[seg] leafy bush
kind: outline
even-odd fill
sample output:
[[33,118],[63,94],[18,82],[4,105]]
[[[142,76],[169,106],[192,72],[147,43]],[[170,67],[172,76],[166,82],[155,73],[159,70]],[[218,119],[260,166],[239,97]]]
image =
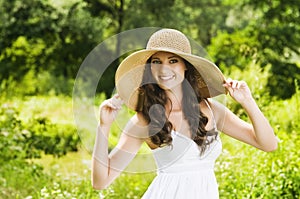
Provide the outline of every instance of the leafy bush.
[[71,95],[73,87],[74,80],[66,78],[61,75],[56,76],[48,71],[40,71],[38,72],[32,69],[25,73],[20,80],[16,80],[11,77],[7,79],[2,80],[0,84],[1,97],[4,98],[4,97],[9,98],[19,96],[19,97],[39,95],[57,95],[62,94],[67,95]]
[[65,154],[69,151],[76,151],[79,141],[76,131],[75,127],[68,125],[59,125],[50,123],[46,118],[35,118],[25,124],[18,117],[18,112],[12,107],[5,105],[0,107],[0,142],[1,160],[9,160],[17,158],[38,158],[43,151],[47,154],[52,154],[56,156],[60,156]]
[[283,138],[279,135],[281,140],[279,147],[276,152],[268,153],[262,152],[247,145],[233,141],[227,137],[223,136],[223,142],[224,148],[223,153],[217,161],[216,170],[216,174],[219,184],[220,194],[221,198],[249,198],[253,199],[262,198],[270,199],[293,198],[299,198],[300,181],[299,164],[300,160],[299,153],[296,147],[300,144],[299,139],[295,140],[297,135],[293,132],[290,136]]
[[69,124],[57,124],[53,123],[48,119],[44,117],[33,117],[26,121],[22,120],[19,112],[15,106],[4,103],[0,108],[0,181],[3,186],[1,184],[0,193],[0,198],[24,198],[28,196],[28,198],[40,198],[39,194],[44,186],[54,181],[54,178],[45,173],[43,167],[35,163],[30,162],[32,158],[40,158],[42,154],[51,154],[56,157],[60,157],[71,151],[77,151],[79,144],[79,140],[75,127]]

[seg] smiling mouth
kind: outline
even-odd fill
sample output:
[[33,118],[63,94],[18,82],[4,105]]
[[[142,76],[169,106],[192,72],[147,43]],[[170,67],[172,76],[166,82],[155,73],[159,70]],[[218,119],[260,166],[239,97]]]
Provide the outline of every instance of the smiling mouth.
[[163,81],[166,81],[171,80],[175,78],[175,75],[163,75],[159,76],[159,79]]

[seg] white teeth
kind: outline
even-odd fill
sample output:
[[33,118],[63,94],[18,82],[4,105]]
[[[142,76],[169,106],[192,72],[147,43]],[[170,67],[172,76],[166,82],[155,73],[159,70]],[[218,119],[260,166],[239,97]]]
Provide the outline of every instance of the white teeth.
[[169,80],[175,77],[172,75],[170,76],[159,76],[160,79],[165,80],[163,81]]

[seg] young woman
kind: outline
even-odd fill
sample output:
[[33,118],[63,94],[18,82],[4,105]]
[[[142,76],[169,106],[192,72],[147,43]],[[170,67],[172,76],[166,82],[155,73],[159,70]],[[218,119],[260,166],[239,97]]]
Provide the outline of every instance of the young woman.
[[[149,39],[146,49],[135,52],[126,58],[120,65],[116,73],[116,80],[117,94],[111,98],[104,101],[100,106],[100,120],[96,137],[92,161],[92,184],[95,189],[104,189],[112,183],[120,174],[135,156],[144,141],[151,149],[157,165],[157,175],[142,198],[198,198],[219,198],[218,187],[214,173],[214,165],[216,158],[220,155],[222,148],[219,132],[222,132],[240,141],[251,145],[263,151],[274,151],[277,147],[277,142],[272,128],[255,102],[247,85],[244,81],[225,79],[221,72],[214,64],[203,58],[192,54],[189,41],[184,34],[176,30],[170,29],[163,29],[154,33]],[[108,140],[110,128],[123,103],[136,112],[124,128],[117,146],[108,154]],[[228,92],[244,108],[251,120],[251,124],[244,121],[239,118],[223,105],[210,98]]]

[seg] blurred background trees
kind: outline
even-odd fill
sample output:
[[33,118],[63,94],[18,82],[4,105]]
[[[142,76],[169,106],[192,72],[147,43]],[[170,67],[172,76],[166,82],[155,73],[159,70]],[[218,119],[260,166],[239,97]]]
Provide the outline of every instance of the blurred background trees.
[[[280,98],[289,98],[295,93],[295,81],[300,79],[299,55],[300,51],[300,26],[298,21],[300,13],[300,2],[296,1],[271,0],[249,0],[237,1],[205,0],[201,1],[183,0],[133,0],[72,0],[68,1],[48,0],[14,0],[8,1],[0,0],[0,77],[2,90],[12,84],[22,86],[27,85],[26,95],[53,91],[57,93],[65,93],[70,94],[72,90],[72,83],[83,60],[94,47],[107,38],[123,31],[141,27],[165,27],[179,29],[195,40],[205,48],[213,61],[224,71],[228,70],[232,67],[244,68],[253,62],[260,65],[262,69],[270,65],[272,74],[269,78],[267,86],[271,95]],[[100,81],[101,86],[98,91],[108,94],[114,86],[114,73],[120,60],[116,60],[106,72],[105,79]],[[47,79],[43,86],[26,82],[26,79],[37,79],[42,82]],[[120,40],[111,48],[113,53],[119,54]]]

